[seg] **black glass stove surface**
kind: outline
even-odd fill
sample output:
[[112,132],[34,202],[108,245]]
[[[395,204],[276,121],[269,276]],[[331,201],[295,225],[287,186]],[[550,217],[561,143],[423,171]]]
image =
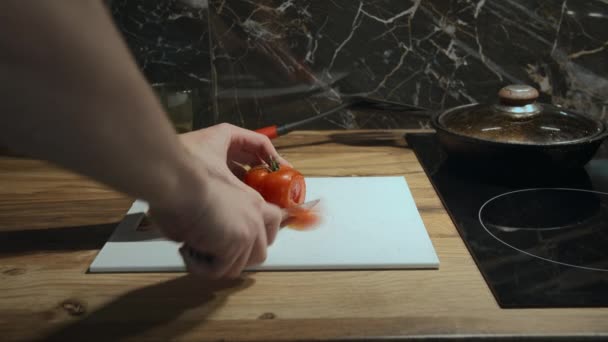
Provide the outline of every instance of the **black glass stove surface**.
[[586,167],[564,174],[548,172],[539,177],[511,174],[499,174],[481,170],[470,165],[460,165],[448,159],[439,146],[434,134],[407,134],[406,138],[409,145],[415,152],[482,274],[500,306],[504,308],[543,307],[608,307],[608,146],[602,146],[595,157]]

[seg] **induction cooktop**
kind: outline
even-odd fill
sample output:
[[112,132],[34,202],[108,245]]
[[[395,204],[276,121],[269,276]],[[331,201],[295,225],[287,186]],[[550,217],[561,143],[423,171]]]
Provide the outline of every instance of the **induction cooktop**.
[[406,134],[407,145],[413,149],[499,305],[504,308],[547,307],[608,307],[608,145],[602,145],[593,159],[585,167],[567,172],[547,171],[535,176],[504,173],[494,173],[450,160],[441,148],[433,133]]

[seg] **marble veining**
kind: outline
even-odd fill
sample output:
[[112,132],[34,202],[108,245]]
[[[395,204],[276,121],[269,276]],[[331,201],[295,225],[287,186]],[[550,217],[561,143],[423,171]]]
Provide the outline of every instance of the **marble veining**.
[[151,83],[210,84],[209,31],[207,21],[207,14],[208,4],[206,0],[134,1],[122,0],[112,0],[111,5],[112,14],[119,29],[123,35],[137,62]]
[[[510,83],[525,83],[537,87],[541,93],[541,100],[605,119],[608,108],[608,0],[577,1],[573,0],[365,0],[361,1],[259,0],[161,1],[115,1],[114,14],[144,71],[154,83],[169,80],[195,80],[209,85],[210,122],[225,121],[252,128],[274,123],[284,123],[308,117],[337,105],[345,95],[357,94],[420,106],[433,111],[468,103],[494,101],[499,88]],[[406,113],[343,111],[304,128],[373,128],[428,127],[428,119]]]

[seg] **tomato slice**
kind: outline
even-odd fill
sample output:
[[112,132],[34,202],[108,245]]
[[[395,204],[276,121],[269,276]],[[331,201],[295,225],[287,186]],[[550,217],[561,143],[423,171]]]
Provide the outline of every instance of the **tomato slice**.
[[317,226],[320,222],[320,217],[318,214],[318,212],[312,209],[295,209],[290,212],[290,217],[286,220],[285,225],[292,229],[301,230],[309,230]]

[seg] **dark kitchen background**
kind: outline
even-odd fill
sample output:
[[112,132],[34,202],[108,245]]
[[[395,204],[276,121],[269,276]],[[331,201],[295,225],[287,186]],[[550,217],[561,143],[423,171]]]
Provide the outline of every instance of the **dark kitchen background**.
[[[608,113],[608,0],[575,1],[571,0],[425,0],[306,1],[242,0],[114,0],[109,3],[114,18],[144,74],[155,88],[179,130],[184,131],[223,122],[227,122],[252,129],[275,123],[282,124],[309,117],[337,105],[344,96],[355,94],[419,106],[433,111],[473,102],[494,102],[498,90],[506,84],[527,83],[541,90],[541,100],[603,119]],[[359,112],[347,110],[308,125],[302,129],[411,128],[430,127],[425,116],[413,116],[403,112]]]

